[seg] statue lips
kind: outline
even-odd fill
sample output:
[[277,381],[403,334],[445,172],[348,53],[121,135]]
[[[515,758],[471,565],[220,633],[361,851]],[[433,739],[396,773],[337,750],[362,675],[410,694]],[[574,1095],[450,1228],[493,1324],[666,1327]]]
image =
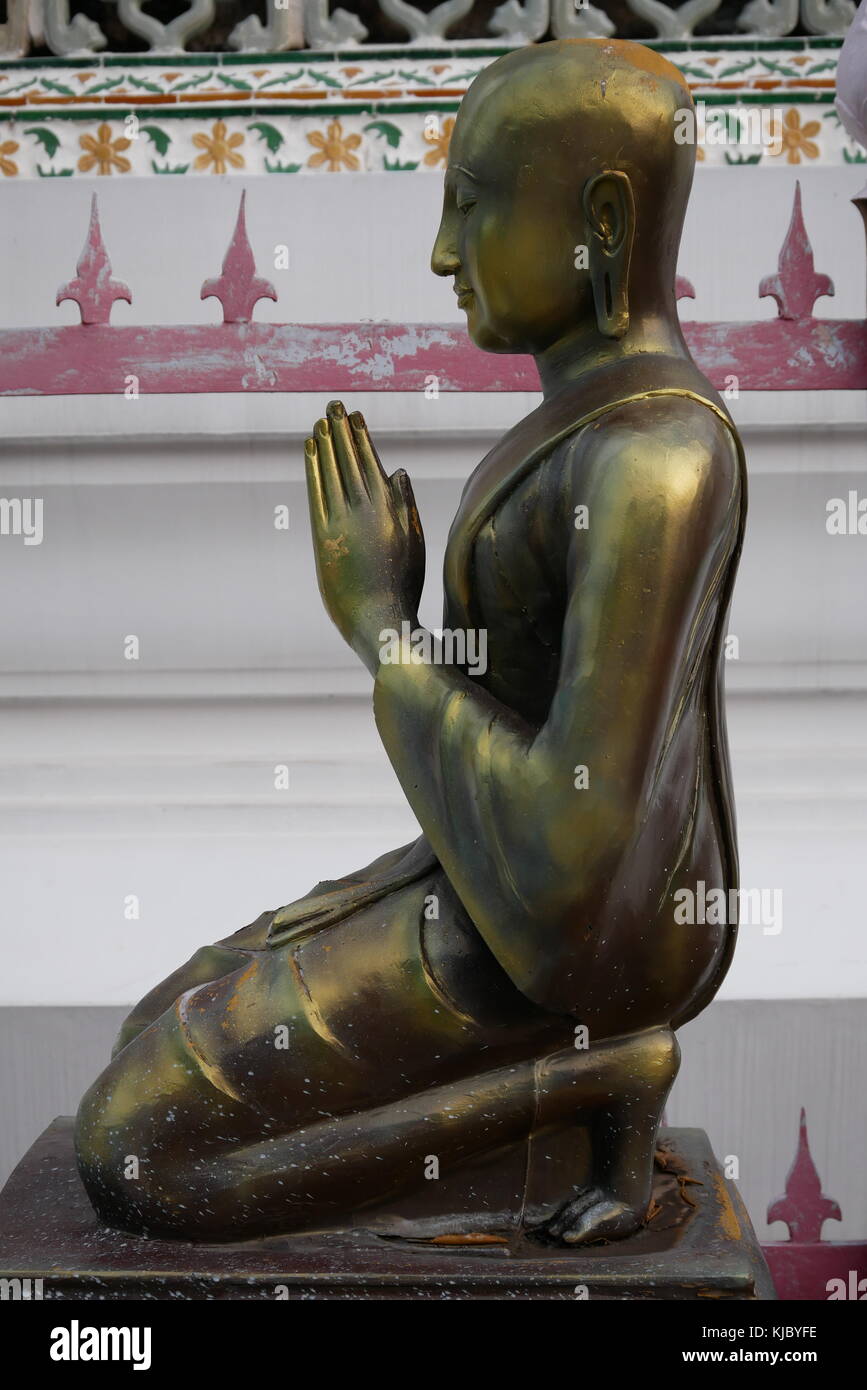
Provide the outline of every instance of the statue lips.
[[456,283],[454,288],[458,299],[458,307],[463,308],[474,298],[474,292],[467,287]]

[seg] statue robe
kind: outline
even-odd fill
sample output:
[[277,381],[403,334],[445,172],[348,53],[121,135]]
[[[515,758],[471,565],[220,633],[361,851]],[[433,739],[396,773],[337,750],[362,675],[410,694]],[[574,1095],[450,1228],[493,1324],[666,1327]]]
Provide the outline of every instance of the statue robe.
[[[382,739],[424,834],[345,879],[321,883],[308,896],[202,951],[143,1000],[124,1025],[118,1051],[164,1010],[175,1007],[191,1054],[213,1085],[276,1125],[289,1127],[369,1107],[568,1045],[578,1022],[596,1041],[662,1024],[678,1025],[701,1010],[717,989],[731,957],[736,924],[674,925],[672,898],[681,885],[737,886],[737,860],[722,700],[722,638],[743,529],[745,482],[741,444],[720,399],[689,359],[644,355],[627,359],[558,392],[504,436],[470,477],[451,531],[446,555],[444,627],[487,629],[488,670],[474,679],[452,666],[381,666],[373,703]],[[607,770],[594,763],[587,699],[594,672],[571,666],[587,648],[577,596],[584,584],[620,585],[628,626],[652,621],[654,594],[635,592],[635,576],[618,573],[616,543],[607,575],[585,573],[574,508],[585,502],[578,461],[583,434],[624,403],[673,395],[707,407],[730,436],[732,464],[719,526],[696,540],[694,614],[683,648],[671,655],[659,641],[672,714],[656,740],[629,849],[608,853],[592,799]],[[643,718],[625,647],[616,707],[604,712],[614,721]],[[527,771],[553,725],[567,734],[552,755],[550,780],[540,785]],[[574,771],[587,764],[591,788],[578,789]],[[603,867],[588,890],[590,851]],[[667,544],[648,517],[648,545]]]

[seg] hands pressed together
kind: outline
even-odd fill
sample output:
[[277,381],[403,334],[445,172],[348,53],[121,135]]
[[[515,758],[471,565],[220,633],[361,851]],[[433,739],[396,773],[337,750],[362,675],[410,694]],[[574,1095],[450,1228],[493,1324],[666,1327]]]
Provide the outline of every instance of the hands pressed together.
[[327,405],[326,418],[317,421],[312,436],[305,440],[305,464],[318,582],[327,611],[344,638],[375,676],[379,663],[379,653],[385,629],[398,629],[404,619],[416,626],[425,568],[424,539],[410,480],[402,468],[389,477],[385,474],[360,412],[348,416],[341,401],[332,401]]

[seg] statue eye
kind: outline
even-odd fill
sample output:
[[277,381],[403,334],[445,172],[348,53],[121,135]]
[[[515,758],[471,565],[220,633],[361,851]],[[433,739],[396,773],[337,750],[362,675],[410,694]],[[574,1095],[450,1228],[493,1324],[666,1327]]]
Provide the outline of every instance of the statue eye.
[[462,202],[458,202],[457,207],[460,214],[464,217],[466,217],[475,205],[475,200],[466,200]]

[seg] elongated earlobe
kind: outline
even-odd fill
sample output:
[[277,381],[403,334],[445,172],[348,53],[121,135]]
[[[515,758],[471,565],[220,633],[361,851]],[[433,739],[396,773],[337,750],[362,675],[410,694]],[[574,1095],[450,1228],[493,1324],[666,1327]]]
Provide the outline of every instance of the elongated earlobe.
[[590,252],[590,274],[598,328],[604,336],[617,339],[624,336],[629,326],[628,282],[635,223],[634,200],[629,177],[621,171],[605,171],[588,180],[583,193],[583,204],[586,221],[592,236]]

